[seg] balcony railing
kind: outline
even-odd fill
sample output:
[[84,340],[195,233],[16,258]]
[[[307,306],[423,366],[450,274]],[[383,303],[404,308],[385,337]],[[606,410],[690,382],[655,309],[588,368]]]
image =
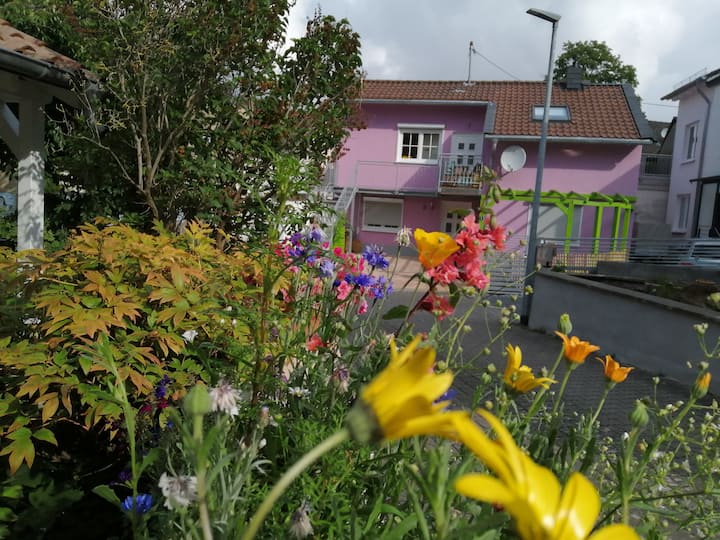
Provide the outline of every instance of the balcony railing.
[[480,179],[480,175],[482,168],[481,156],[468,156],[466,155],[461,158],[454,154],[452,155],[442,155],[439,160],[438,166],[439,179],[438,184],[439,188],[438,191],[475,190],[479,190],[481,184]]
[[669,176],[671,171],[672,159],[672,155],[656,154],[643,154],[641,161],[641,175],[664,176]]

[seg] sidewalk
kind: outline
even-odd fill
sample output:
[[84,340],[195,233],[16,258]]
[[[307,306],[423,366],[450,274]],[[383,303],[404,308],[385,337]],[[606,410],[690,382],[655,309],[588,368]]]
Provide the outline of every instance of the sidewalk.
[[[461,336],[464,358],[473,358],[487,346],[491,350],[488,356],[480,355],[474,363],[461,371],[456,378],[455,388],[458,392],[457,401],[464,406],[470,406],[480,378],[488,364],[493,363],[501,374],[506,363],[505,348],[508,344],[521,347],[523,356],[523,363],[533,368],[535,373],[552,366],[561,350],[562,341],[556,336],[532,330],[515,323],[499,340],[489,344],[493,336],[499,328],[500,308],[495,306],[495,301],[500,301],[506,306],[513,303],[508,296],[488,296],[491,306],[486,309],[478,308],[470,316],[467,323],[473,330]],[[625,382],[616,385],[609,395],[600,418],[604,433],[615,437],[630,429],[629,414],[633,410],[636,400],[648,396],[653,397],[661,406],[679,401],[687,401],[691,388],[672,379],[661,377],[657,387],[652,380],[657,374],[635,368]],[[623,365],[632,366],[632,358],[625,358],[622,350],[601,350],[589,356],[585,364],[576,369],[570,378],[565,394],[565,410],[567,414],[584,413],[595,409],[601,398],[605,385],[603,366],[595,357],[610,354]],[[414,259],[400,257],[393,279],[395,291],[388,299],[385,310],[397,304],[407,304],[411,301],[414,285],[403,291],[402,287],[412,275],[420,271],[421,265]],[[434,321],[428,313],[418,313],[413,317],[416,331],[428,331]],[[456,315],[462,315],[470,302],[464,299],[457,307]],[[565,362],[561,362],[561,366],[556,376],[560,381],[564,373]],[[386,327],[392,331],[396,322],[390,321]],[[389,268],[393,269],[393,259]],[[424,292],[424,285],[419,292]]]

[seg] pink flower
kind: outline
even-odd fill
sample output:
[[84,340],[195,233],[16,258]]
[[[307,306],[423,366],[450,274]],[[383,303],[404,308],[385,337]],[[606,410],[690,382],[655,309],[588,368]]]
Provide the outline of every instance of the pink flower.
[[325,345],[319,335],[315,332],[306,342],[306,349],[311,352],[315,351],[320,347]]
[[365,314],[368,310],[368,304],[364,297],[362,298],[359,305],[358,310],[358,314],[363,315],[361,314]]
[[454,310],[454,307],[450,303],[447,298],[435,295],[434,293],[431,293],[421,302],[419,308],[432,313],[439,321],[452,314]]
[[459,271],[453,260],[453,255],[450,258],[445,260],[442,264],[428,270],[427,274],[441,284],[449,284],[456,280],[459,276]]
[[347,299],[347,298],[354,287],[345,281],[341,281],[337,288],[337,296],[336,294],[337,299],[341,301]]

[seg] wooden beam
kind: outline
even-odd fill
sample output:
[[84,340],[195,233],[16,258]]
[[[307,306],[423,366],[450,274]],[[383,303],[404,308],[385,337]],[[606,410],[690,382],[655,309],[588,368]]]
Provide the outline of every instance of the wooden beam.
[[17,117],[4,101],[0,100],[0,137],[5,142],[16,157],[17,157],[21,149],[19,143],[19,120]]

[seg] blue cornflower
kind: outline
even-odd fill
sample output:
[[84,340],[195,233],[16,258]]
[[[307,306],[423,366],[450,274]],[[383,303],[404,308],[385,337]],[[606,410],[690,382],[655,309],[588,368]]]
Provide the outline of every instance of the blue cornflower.
[[384,276],[380,276],[377,280],[371,291],[374,298],[379,299],[383,298],[387,296],[392,293],[393,289],[392,283],[388,282]]
[[138,494],[133,502],[133,496],[127,496],[121,504],[122,509],[128,512],[133,511],[138,514],[146,514],[151,508],[154,500],[150,494]]
[[162,399],[166,397],[167,391],[166,387],[162,380],[161,380],[157,387],[155,388],[154,393],[155,397],[159,399]]
[[365,246],[365,247],[362,253],[363,258],[374,268],[385,269],[389,267],[389,262],[386,257],[381,246],[374,244]]
[[368,287],[372,286],[376,283],[376,279],[372,276],[362,273],[357,275],[349,274],[345,278],[345,280],[352,285],[355,285],[359,287]]
[[319,264],[318,268],[320,272],[323,277],[330,277],[333,273],[335,269],[335,263],[329,259],[325,259]]

